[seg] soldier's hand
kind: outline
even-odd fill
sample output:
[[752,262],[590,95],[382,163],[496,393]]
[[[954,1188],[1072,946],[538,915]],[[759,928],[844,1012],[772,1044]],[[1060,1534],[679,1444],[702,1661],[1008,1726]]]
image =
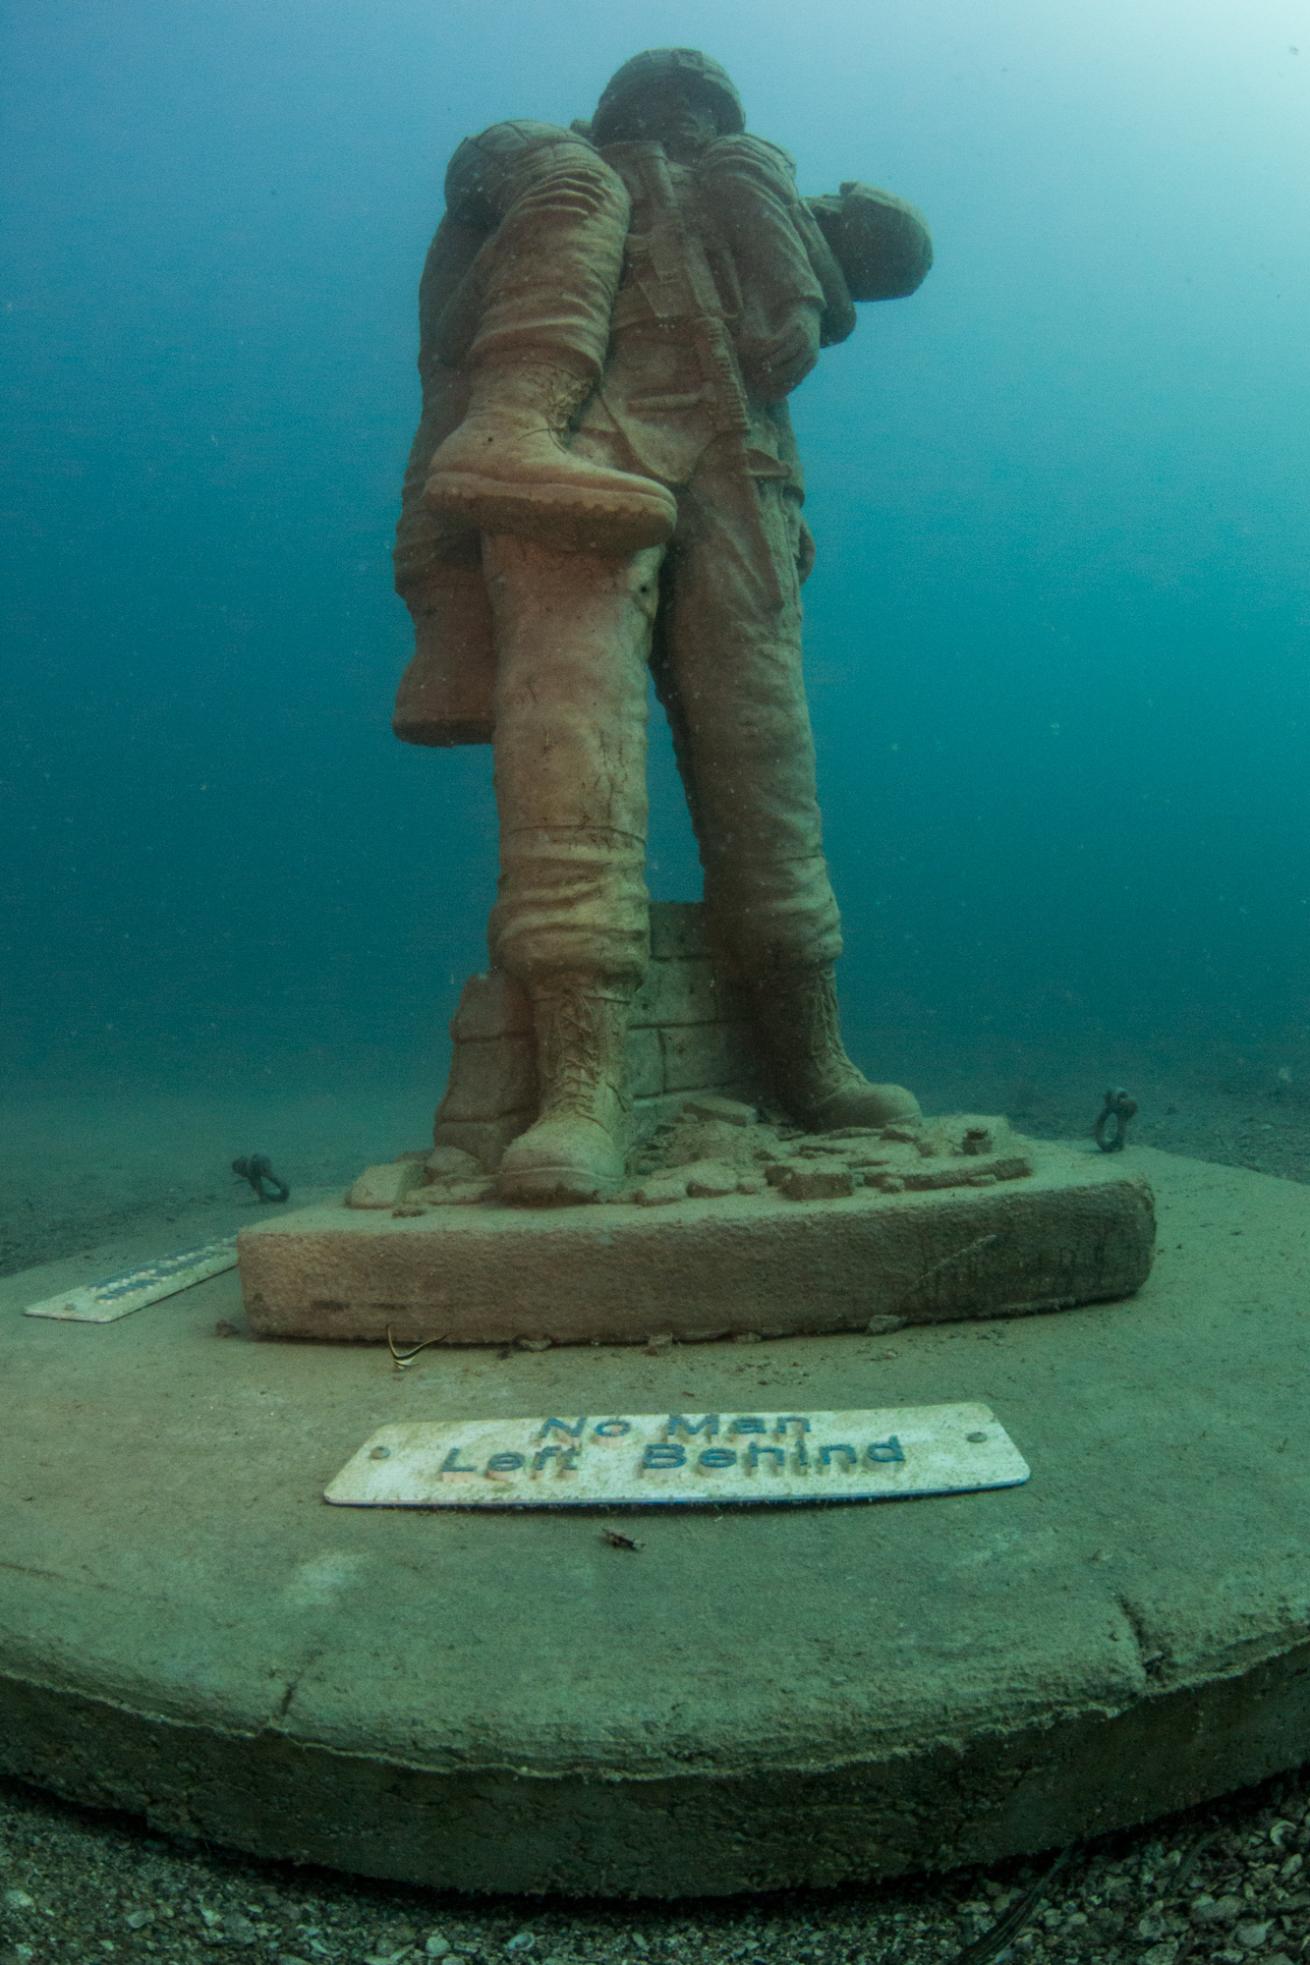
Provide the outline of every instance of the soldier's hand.
[[785,323],[769,336],[738,336],[738,352],[745,378],[752,391],[766,401],[780,400],[795,389],[816,364],[820,347],[820,325],[818,309],[806,305],[794,307]]

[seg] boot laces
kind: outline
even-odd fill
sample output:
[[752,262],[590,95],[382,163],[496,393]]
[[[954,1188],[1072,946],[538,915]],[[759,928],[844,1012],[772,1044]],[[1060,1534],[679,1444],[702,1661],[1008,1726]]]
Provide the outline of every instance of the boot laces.
[[598,1101],[609,1088],[602,1023],[613,1015],[613,1007],[603,998],[588,999],[570,990],[544,998],[539,1069],[546,1088],[546,1104],[551,1112],[568,1112],[585,1117],[595,1117]]

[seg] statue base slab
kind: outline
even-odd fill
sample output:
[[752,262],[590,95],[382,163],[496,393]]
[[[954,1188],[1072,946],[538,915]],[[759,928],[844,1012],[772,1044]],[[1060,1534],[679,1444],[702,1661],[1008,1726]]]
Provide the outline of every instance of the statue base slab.
[[[216,1220],[143,1222],[133,1242],[0,1281],[0,1486],[13,1500],[0,1511],[0,1776],[148,1819],[150,1831],[442,1891],[671,1898],[857,1883],[1058,1849],[1254,1783],[1310,1758],[1310,1491],[1310,1458],[1301,1453],[1310,1262],[1305,1186],[1134,1146],[1114,1158],[1150,1174],[1166,1250],[1136,1302],[1040,1316],[741,1345],[424,1351],[403,1374],[370,1345],[247,1342],[235,1277],[224,1273],[108,1327],[23,1317],[22,1306],[215,1230]],[[327,1506],[323,1489],[381,1425],[483,1416],[888,1408],[977,1400],[991,1406],[1033,1471],[1025,1485],[939,1499],[775,1507],[451,1511]]]
[[920,1171],[888,1174],[883,1157],[856,1187],[850,1162],[875,1158],[864,1139],[791,1136],[786,1155],[753,1176],[707,1160],[654,1172],[621,1201],[534,1211],[493,1204],[490,1184],[445,1177],[424,1189],[421,1154],[369,1171],[351,1191],[354,1202],[316,1206],[246,1231],[239,1238],[239,1269],[250,1329],[259,1336],[396,1342],[614,1344],[871,1330],[1059,1309],[1133,1295],[1148,1274],[1154,1237],[1152,1190],[1117,1157],[1072,1144],[1017,1140],[999,1120],[932,1121],[938,1151],[902,1135],[891,1141]]

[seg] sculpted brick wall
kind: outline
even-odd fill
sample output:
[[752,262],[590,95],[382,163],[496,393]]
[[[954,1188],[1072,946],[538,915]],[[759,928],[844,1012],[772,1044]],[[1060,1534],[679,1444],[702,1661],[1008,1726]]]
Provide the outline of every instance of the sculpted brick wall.
[[[695,1093],[715,1093],[752,1100],[760,1096],[759,1069],[752,1055],[740,1010],[716,973],[708,951],[701,903],[663,903],[651,907],[651,963],[632,1008],[627,1039],[627,1073],[639,1139]],[[468,980],[452,1023],[453,1054],[447,1088],[436,1117],[434,1144],[462,1148],[488,1169],[495,1167],[506,1145],[532,1122],[536,1112],[537,1090],[530,1005],[523,987],[496,969]]]

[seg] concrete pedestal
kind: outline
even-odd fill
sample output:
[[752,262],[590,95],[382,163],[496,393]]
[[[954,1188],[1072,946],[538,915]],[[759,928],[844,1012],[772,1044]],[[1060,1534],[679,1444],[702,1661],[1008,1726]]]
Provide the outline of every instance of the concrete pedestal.
[[[1160,1248],[1149,1282],[1131,1303],[857,1335],[637,1349],[432,1350],[398,1375],[384,1349],[247,1341],[231,1274],[108,1326],[25,1320],[20,1306],[68,1286],[73,1264],[0,1282],[0,1772],[240,1849],[451,1889],[672,1896],[878,1877],[1037,1850],[1174,1809],[1302,1762],[1310,1751],[1310,1465],[1300,1448],[1310,1316],[1310,1196],[1302,1186],[1132,1148],[1123,1165],[1148,1176],[1160,1206]],[[960,1400],[987,1402],[1032,1467],[1026,1486],[947,1498],[779,1509],[484,1514],[331,1508],[323,1488],[384,1422],[520,1413],[870,1408]],[[642,1545],[634,1551],[605,1539],[610,1522]]]

